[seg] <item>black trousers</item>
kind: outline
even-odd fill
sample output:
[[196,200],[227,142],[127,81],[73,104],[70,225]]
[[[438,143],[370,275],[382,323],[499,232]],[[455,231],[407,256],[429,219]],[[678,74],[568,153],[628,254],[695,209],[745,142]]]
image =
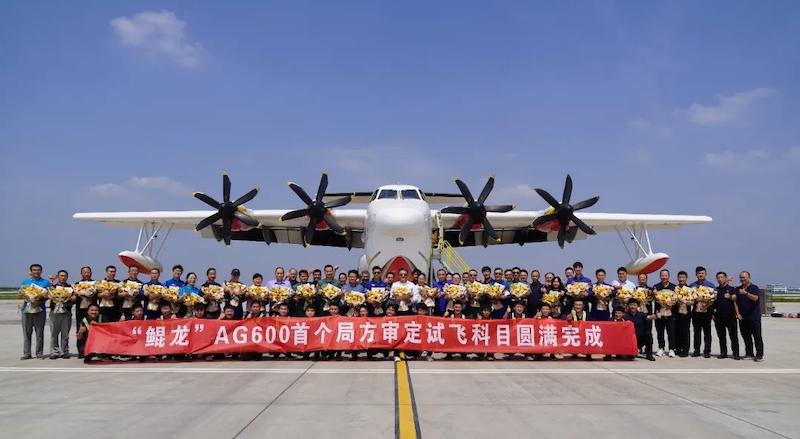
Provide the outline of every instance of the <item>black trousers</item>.
[[103,322],[114,322],[119,321],[120,313],[119,309],[116,307],[100,307],[100,313]]
[[675,329],[676,329],[674,316],[668,316],[666,317],[659,317],[655,322],[658,346],[659,349],[663,350],[666,348],[665,339],[665,332],[666,332],[669,349],[676,350]]
[[690,346],[690,330],[691,316],[688,314],[677,314],[675,318],[676,331],[676,335],[675,339],[676,343],[676,354],[681,355],[688,355]]
[[700,348],[701,342],[701,336],[702,334],[703,348],[702,352],[705,354],[710,354],[711,350],[712,337],[711,330],[711,313],[707,312],[696,312],[692,314],[693,342],[693,351],[697,353],[701,352]]
[[[640,351],[644,346],[646,357],[652,357],[653,353],[653,346],[652,331],[647,331],[641,333],[637,332],[637,344]],[[650,329],[649,327],[646,329]]]
[[754,354],[753,349],[755,344],[755,357],[763,357],[764,352],[761,325],[761,320],[742,320],[740,323],[740,330],[743,338],[745,349],[745,354],[751,356]]
[[739,356],[739,345],[737,327],[737,320],[734,315],[725,316],[717,315],[715,318],[715,325],[720,347],[720,353],[727,355],[728,351],[727,346],[727,338],[730,338],[731,344],[731,351],[734,356]]
[[88,308],[81,308],[78,306],[76,306],[76,334],[80,327],[83,319],[87,316],[87,312]]

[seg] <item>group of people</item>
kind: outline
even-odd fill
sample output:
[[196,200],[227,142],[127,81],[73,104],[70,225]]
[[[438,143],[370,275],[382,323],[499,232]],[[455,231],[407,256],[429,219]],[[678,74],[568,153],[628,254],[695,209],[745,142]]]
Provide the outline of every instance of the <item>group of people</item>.
[[[99,322],[184,318],[235,320],[272,315],[286,317],[315,317],[331,315],[349,315],[365,317],[417,314],[470,319],[503,319],[514,318],[561,319],[572,321],[631,321],[635,327],[638,347],[644,358],[654,361],[656,356],[683,357],[711,357],[712,321],[715,326],[719,344],[718,358],[728,358],[729,348],[733,359],[751,358],[758,362],[763,359],[760,304],[762,292],[751,280],[749,271],[740,272],[738,287],[724,271],[716,273],[716,285],[709,281],[705,267],[697,266],[692,283],[685,271],[678,272],[673,283],[670,270],[660,270],[658,282],[651,285],[647,274],[639,274],[633,283],[624,267],[617,268],[616,278],[609,282],[604,269],[596,269],[594,281],[584,275],[582,262],[576,262],[564,270],[564,280],[551,271],[543,274],[536,269],[482,267],[480,273],[474,269],[461,273],[451,273],[439,268],[430,284],[425,273],[403,269],[389,273],[376,266],[370,272],[353,270],[338,273],[338,268],[331,265],[312,270],[277,267],[271,280],[265,281],[260,273],[252,274],[250,288],[285,288],[294,293],[279,301],[231,293],[230,285],[244,285],[239,268],[231,270],[229,278],[221,283],[214,268],[207,268],[202,285],[194,271],[185,275],[182,265],[173,266],[170,278],[162,282],[160,269],[150,269],[148,280],[142,281],[137,266],[128,267],[126,279],[119,281],[116,266],[108,265],[100,282],[116,285],[129,282],[141,290],[132,296],[75,295],[58,303],[46,294],[33,301],[23,300],[21,307],[23,335],[23,361],[32,358],[31,345],[34,332],[36,336],[35,356],[43,359],[44,328],[49,308],[51,333],[50,359],[70,358],[69,336],[74,318],[79,359],[84,356],[83,348],[92,325]],[[299,294],[304,285],[312,285],[317,292],[330,284],[345,293],[367,294],[378,289],[387,292],[380,303],[371,302],[350,306],[341,296],[331,299],[319,294],[310,297]],[[660,291],[674,291],[684,288],[707,287],[717,295],[709,302],[696,304],[678,303],[666,305],[652,299]],[[41,264],[32,264],[22,287],[33,285],[51,291],[71,285],[66,269],[44,279]],[[466,293],[461,300],[445,295],[449,285],[463,285],[465,290],[473,283],[502,286],[503,295],[472,297]],[[154,299],[145,292],[154,285],[177,289],[179,298],[202,296],[209,287],[219,287],[224,293],[216,300],[208,296],[201,301]],[[92,268],[87,266],[80,269],[80,280],[72,285],[94,283]],[[583,295],[568,294],[572,284],[587,284]],[[634,289],[646,291],[646,299],[629,297],[623,293]],[[521,284],[527,292],[524,296],[512,294]],[[739,331],[746,349],[742,358],[739,346]],[[478,354],[477,358],[494,359],[492,354]],[[656,331],[657,349],[654,354],[653,326]],[[431,297],[428,293],[434,289],[438,292]],[[526,356],[535,360],[543,356]],[[342,358],[340,352],[331,358]]]

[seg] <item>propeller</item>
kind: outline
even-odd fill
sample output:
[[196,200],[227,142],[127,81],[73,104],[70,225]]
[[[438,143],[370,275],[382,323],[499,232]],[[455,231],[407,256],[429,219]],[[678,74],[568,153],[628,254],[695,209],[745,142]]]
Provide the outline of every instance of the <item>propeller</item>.
[[599,195],[574,204],[570,204],[573,186],[571,176],[567,175],[561,202],[560,203],[551,195],[545,190],[538,188],[533,189],[554,209],[552,211],[535,219],[532,224],[533,229],[554,220],[558,220],[559,228],[557,238],[559,246],[563,249],[567,230],[569,226],[570,222],[574,223],[578,228],[587,234],[592,235],[597,234],[594,230],[574,215],[574,212],[580,210],[593,206],[599,199]]
[[295,210],[288,212],[281,217],[281,221],[289,220],[299,218],[306,216],[310,218],[304,233],[304,245],[311,244],[318,222],[324,222],[334,232],[338,234],[344,234],[345,230],[336,222],[334,217],[330,214],[330,209],[340,207],[349,203],[352,197],[350,195],[328,202],[323,202],[323,198],[327,189],[328,183],[328,175],[323,171],[315,198],[313,199],[298,185],[290,181],[288,185],[306,205],[306,208]]
[[192,193],[194,197],[204,202],[218,211],[202,220],[196,225],[196,231],[199,231],[207,227],[220,220],[222,221],[222,225],[220,236],[224,241],[226,246],[230,246],[232,233],[231,229],[232,223],[234,218],[242,223],[252,227],[260,227],[260,223],[249,215],[243,204],[253,199],[260,189],[255,188],[248,192],[244,195],[232,202],[230,200],[231,183],[228,175],[225,171],[222,176],[223,180],[223,200],[222,204],[206,194],[199,192]]
[[486,206],[484,203],[488,197],[493,188],[495,179],[492,175],[486,183],[477,200],[475,200],[466,184],[461,180],[456,177],[455,182],[467,203],[467,206],[449,206],[442,209],[441,213],[462,214],[466,214],[467,217],[459,233],[459,241],[462,245],[465,241],[474,224],[482,225],[484,229],[484,246],[488,245],[485,238],[488,236],[497,241],[501,240],[486,217],[486,212],[496,212],[503,213],[511,211],[514,207],[513,205],[506,205]]

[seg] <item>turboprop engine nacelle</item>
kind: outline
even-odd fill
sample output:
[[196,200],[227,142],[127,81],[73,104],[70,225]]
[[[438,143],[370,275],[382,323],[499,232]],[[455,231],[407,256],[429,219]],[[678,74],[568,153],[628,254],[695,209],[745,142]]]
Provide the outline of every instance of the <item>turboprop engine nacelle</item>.
[[631,261],[626,267],[628,273],[633,275],[642,274],[649,274],[659,270],[668,262],[669,256],[664,253],[653,253]]

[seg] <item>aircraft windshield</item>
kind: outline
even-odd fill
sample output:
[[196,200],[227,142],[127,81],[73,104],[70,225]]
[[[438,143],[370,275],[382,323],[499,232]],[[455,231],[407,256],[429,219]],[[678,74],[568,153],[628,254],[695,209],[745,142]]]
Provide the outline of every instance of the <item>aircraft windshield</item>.
[[415,190],[411,189],[406,189],[408,190],[402,190],[401,193],[403,199],[420,199],[419,193]]
[[381,190],[378,196],[378,199],[392,199],[397,198],[397,192],[396,190],[388,189],[383,189],[385,190]]

